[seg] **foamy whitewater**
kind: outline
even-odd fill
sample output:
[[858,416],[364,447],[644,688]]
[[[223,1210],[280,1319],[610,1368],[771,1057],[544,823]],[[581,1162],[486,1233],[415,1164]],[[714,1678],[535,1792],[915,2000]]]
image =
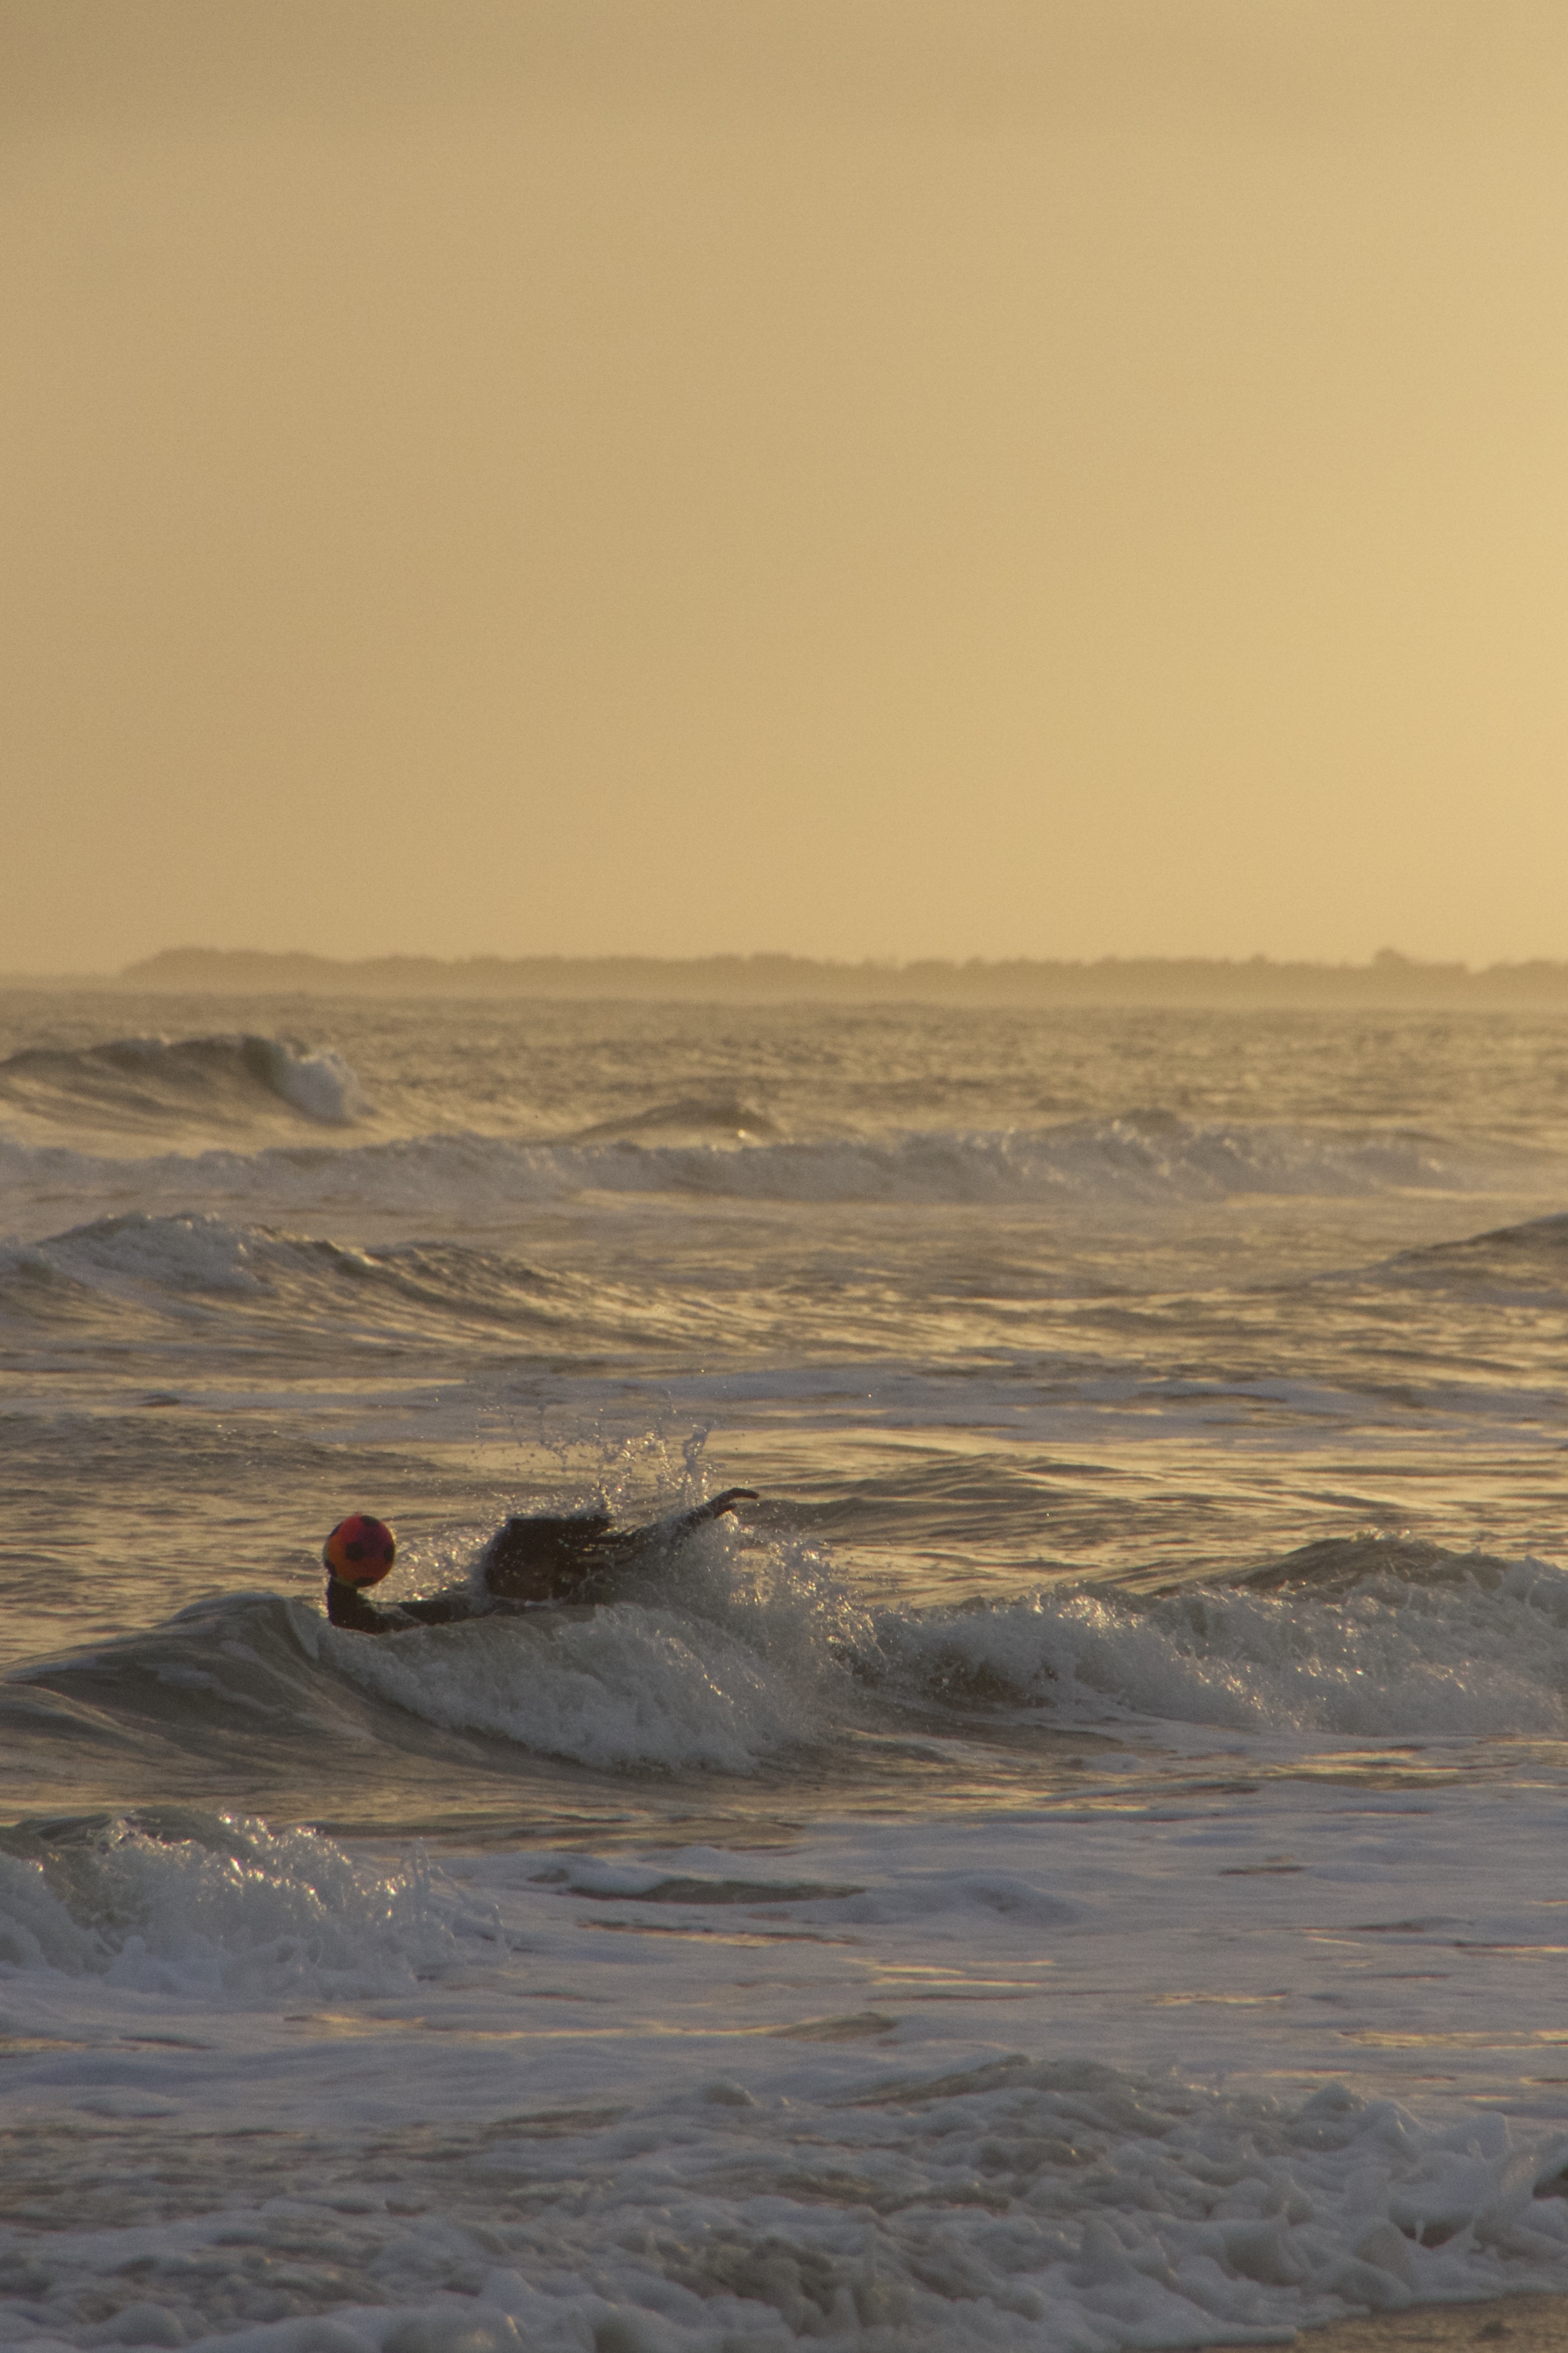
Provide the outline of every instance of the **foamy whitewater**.
[[[247,2353],[784,2353],[801,2342],[871,2353],[1070,2353],[1268,2341],[1352,2312],[1568,2288],[1568,1575],[1563,1331],[1568,1303],[1568,1023],[1522,1017],[158,1000],[19,992],[0,998],[0,2344],[235,2348]],[[402,1548],[386,1599],[463,1582],[503,1514],[593,1504],[647,1521],[735,1483],[763,1495],[600,1605],[369,1638],[326,1623],[319,1546],[348,1510],[392,1517]]]

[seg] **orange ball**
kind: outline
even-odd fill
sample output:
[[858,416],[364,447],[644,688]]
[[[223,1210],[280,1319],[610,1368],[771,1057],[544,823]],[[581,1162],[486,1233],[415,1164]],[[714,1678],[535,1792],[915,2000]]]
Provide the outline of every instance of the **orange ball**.
[[391,1569],[395,1556],[395,1537],[389,1525],[370,1514],[353,1514],[336,1525],[327,1539],[322,1553],[323,1564],[336,1579],[357,1586],[378,1583]]

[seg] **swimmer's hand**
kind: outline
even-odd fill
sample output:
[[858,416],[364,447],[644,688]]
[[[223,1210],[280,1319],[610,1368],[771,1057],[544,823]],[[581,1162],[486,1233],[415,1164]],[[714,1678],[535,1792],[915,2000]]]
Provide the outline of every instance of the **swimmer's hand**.
[[734,1512],[740,1503],[760,1500],[759,1491],[738,1487],[726,1490],[717,1496],[682,1515],[679,1524],[683,1527],[693,1527]]

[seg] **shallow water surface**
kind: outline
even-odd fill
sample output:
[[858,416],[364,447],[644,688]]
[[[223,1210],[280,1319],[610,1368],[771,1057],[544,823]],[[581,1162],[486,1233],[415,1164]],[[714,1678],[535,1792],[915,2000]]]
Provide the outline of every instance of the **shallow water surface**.
[[[1,1758],[0,2061],[8,2088],[0,2316],[21,2341],[244,2345],[403,2353],[516,2344],[618,2353],[846,2344],[1092,2348],[1245,2340],[1352,2309],[1568,2284],[1568,2042],[1559,1826],[1568,1754],[1568,1577],[1561,1566],[1568,1281],[1568,1022],[1510,1017],[153,1000],[0,997]],[[394,1518],[402,1547],[388,1598],[463,1579],[505,1512],[596,1504],[644,1520],[734,1482],[763,1494],[600,1607],[369,1639],[325,1624],[317,1552],[351,1508]]]

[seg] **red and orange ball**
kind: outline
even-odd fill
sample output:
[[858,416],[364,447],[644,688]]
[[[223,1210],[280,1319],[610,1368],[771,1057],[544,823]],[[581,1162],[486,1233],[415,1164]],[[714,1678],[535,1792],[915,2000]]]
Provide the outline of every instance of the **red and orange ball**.
[[322,1555],[323,1563],[334,1578],[361,1587],[380,1581],[393,1567],[396,1551],[395,1534],[387,1525],[370,1514],[353,1514],[338,1524],[327,1537]]

